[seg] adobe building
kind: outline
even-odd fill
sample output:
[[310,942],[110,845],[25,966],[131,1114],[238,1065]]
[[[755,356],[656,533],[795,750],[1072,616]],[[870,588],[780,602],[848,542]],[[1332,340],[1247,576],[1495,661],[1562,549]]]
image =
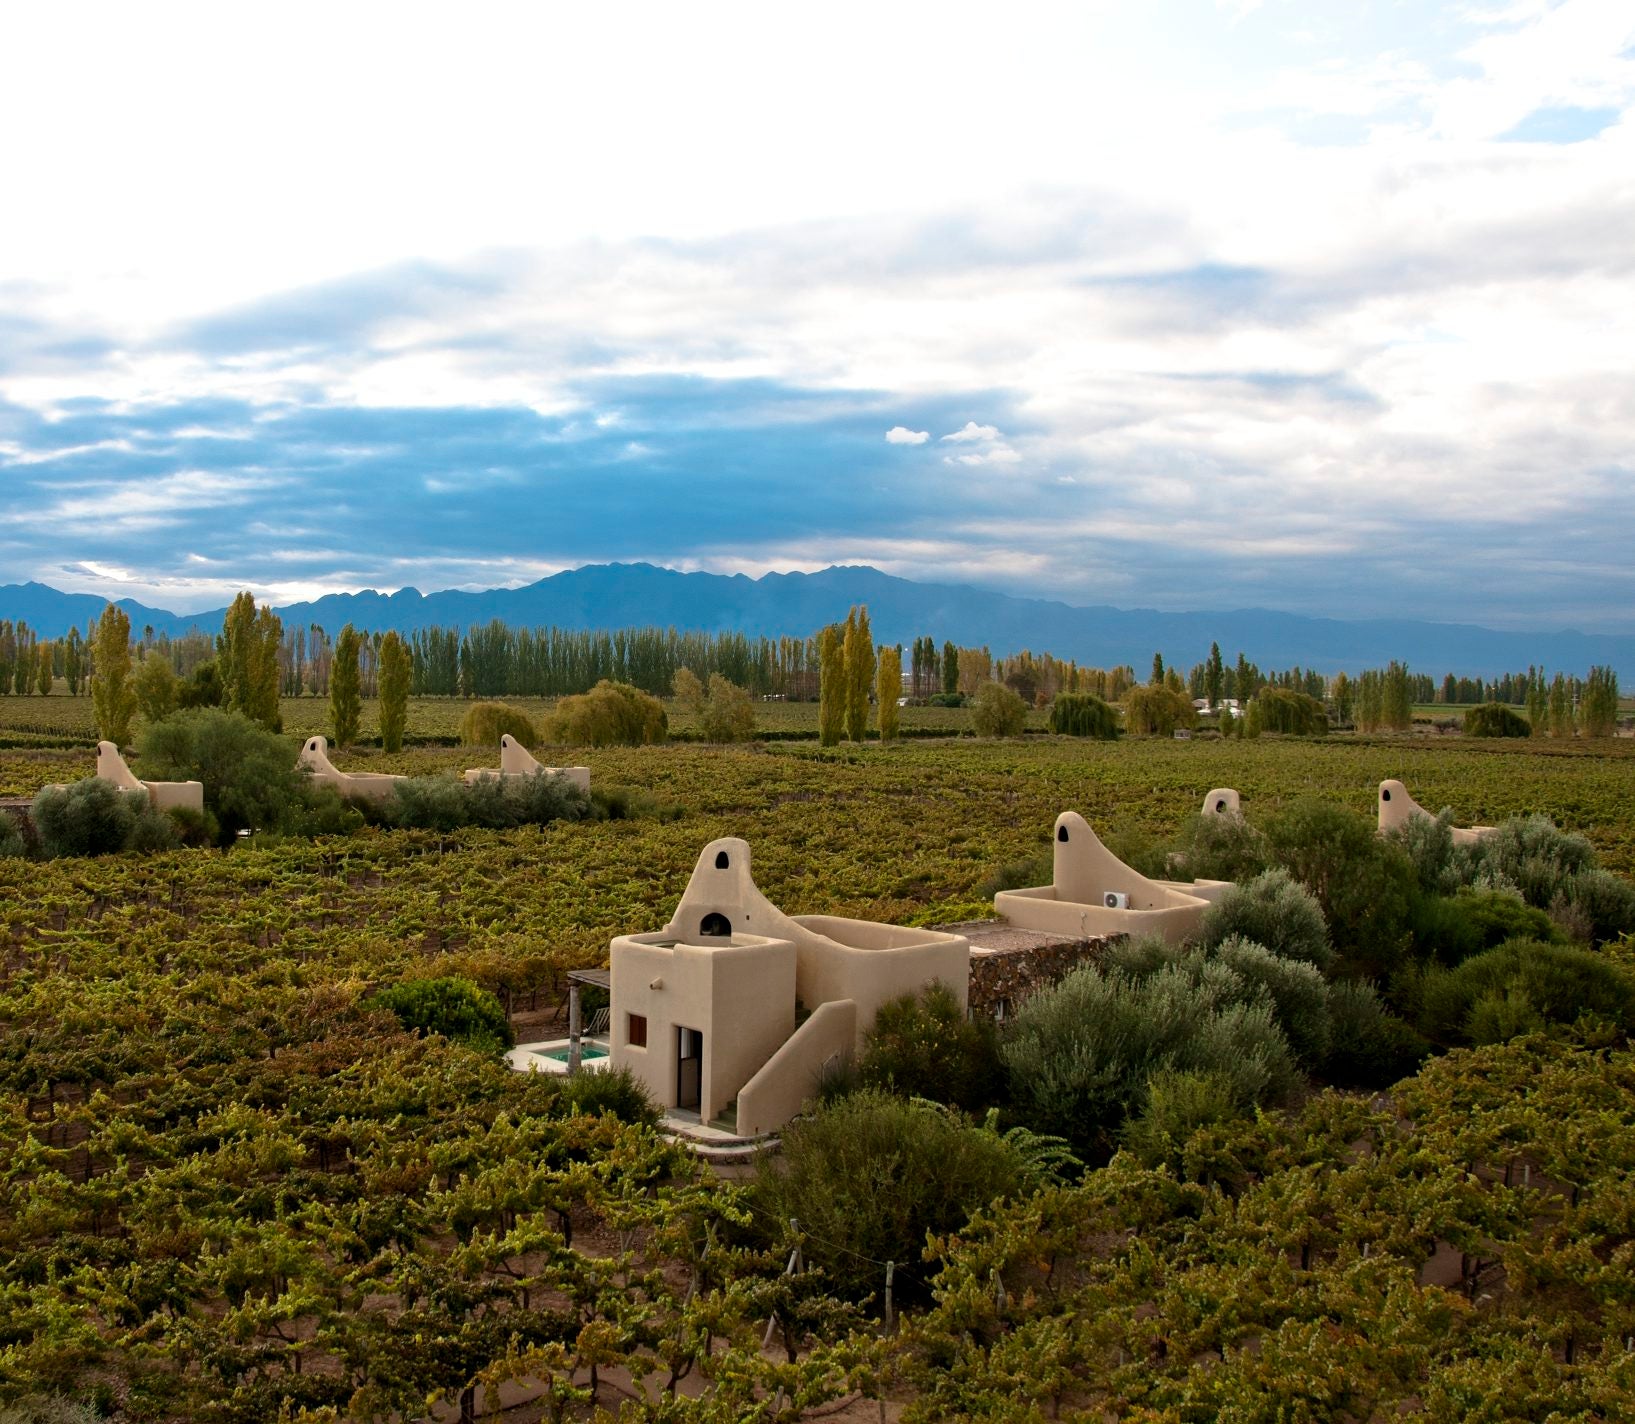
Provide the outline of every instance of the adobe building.
[[[1415,817],[1437,818],[1412,799],[1401,780],[1389,779],[1381,782],[1378,788],[1378,832],[1382,835],[1405,826]],[[1472,844],[1494,833],[1497,827],[1477,826],[1466,828],[1451,827],[1454,844]]]
[[767,900],[753,882],[749,845],[739,838],[723,838],[705,846],[670,923],[659,932],[615,937],[610,946],[610,1066],[629,1068],[668,1113],[697,1114],[699,1122],[727,1121],[741,1138],[776,1130],[796,1114],[826,1073],[850,1059],[882,1003],[940,980],[965,1007],[969,980],[969,942],[960,934],[821,915],[787,916]]

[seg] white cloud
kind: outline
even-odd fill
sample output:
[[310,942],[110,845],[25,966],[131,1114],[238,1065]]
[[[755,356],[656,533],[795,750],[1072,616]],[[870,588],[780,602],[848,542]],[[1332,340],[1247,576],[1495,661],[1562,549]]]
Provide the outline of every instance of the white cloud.
[[941,436],[942,441],[963,442],[994,441],[1000,439],[1000,431],[993,425],[979,425],[973,421],[968,421],[960,430]]
[[925,443],[930,437],[928,431],[914,431],[900,425],[894,427],[887,431],[885,438],[888,443],[903,445],[917,445]]

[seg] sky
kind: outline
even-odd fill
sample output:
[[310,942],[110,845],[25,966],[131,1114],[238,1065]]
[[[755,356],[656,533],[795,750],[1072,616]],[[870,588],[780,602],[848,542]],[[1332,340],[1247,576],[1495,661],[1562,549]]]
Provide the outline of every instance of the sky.
[[623,560],[746,574],[864,562],[901,576],[1123,608],[1270,608],[1344,618],[1404,616],[1530,629],[1635,630],[1635,7],[1623,0],[1448,4],[1273,0],[875,4],[10,6],[0,22],[0,583],[34,580],[189,612],[222,604],[243,586],[279,604],[336,590],[515,586],[579,564]]

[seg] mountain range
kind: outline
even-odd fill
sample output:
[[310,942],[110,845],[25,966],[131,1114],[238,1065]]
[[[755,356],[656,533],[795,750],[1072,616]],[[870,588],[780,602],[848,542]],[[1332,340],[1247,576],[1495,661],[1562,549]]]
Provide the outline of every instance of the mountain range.
[[[435,625],[465,627],[498,619],[512,625],[607,629],[651,625],[756,636],[808,636],[855,604],[867,604],[877,640],[905,643],[927,634],[963,645],[988,645],[998,656],[1028,648],[1098,667],[1130,663],[1143,672],[1156,650],[1182,669],[1204,658],[1215,640],[1229,662],[1241,651],[1263,668],[1305,667],[1326,673],[1380,666],[1394,658],[1431,675],[1490,676],[1536,664],[1580,675],[1593,665],[1612,666],[1626,682],[1635,681],[1635,635],[1519,632],[1410,620],[1343,621],[1258,609],[1187,613],[1073,604],[1010,596],[968,586],[911,582],[866,566],[835,566],[813,573],[771,573],[758,577],[675,571],[646,564],[608,564],[579,567],[519,588],[461,591],[334,594],[276,609],[287,625],[408,631]],[[100,615],[106,599],[31,583],[0,586],[0,618],[25,621],[43,637],[57,638],[76,625],[85,628]],[[157,634],[220,630],[224,608],[184,616],[119,599],[137,632],[151,626]]]

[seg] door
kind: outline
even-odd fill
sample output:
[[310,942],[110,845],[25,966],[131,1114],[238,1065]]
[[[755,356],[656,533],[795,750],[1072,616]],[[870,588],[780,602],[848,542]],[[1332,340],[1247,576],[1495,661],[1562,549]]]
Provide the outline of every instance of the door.
[[703,1036],[700,1031],[682,1027],[677,1027],[677,1108],[698,1112],[701,1104],[701,1088]]

